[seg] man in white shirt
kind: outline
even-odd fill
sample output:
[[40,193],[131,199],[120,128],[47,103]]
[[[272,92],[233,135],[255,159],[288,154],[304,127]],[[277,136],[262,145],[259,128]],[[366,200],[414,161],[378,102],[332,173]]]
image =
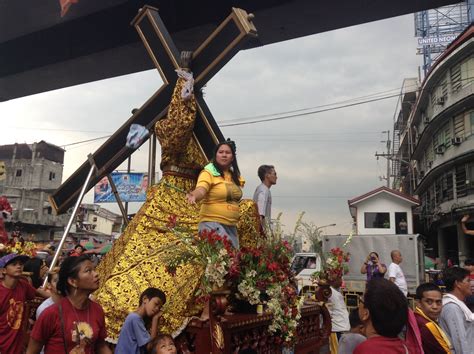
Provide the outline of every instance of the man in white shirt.
[[400,265],[403,259],[401,254],[399,250],[392,250],[391,255],[392,263],[389,265],[387,273],[388,273],[389,280],[395,283],[406,297],[408,293],[408,289],[406,279]]
[[271,186],[276,184],[277,179],[277,175],[273,165],[261,165],[258,169],[258,176],[262,182],[256,189],[254,193],[253,198],[258,207],[258,211],[261,219],[262,225],[269,226],[271,223],[271,211],[272,199],[270,190]]
[[464,302],[467,296],[471,295],[469,272],[465,269],[457,267],[447,268],[443,273],[443,279],[447,292],[443,297],[442,301],[443,305],[439,320],[440,326],[449,337],[454,348],[453,353],[457,354],[474,353],[474,315]]
[[331,291],[331,295],[328,300],[327,306],[331,317],[331,330],[330,343],[329,343],[331,354],[338,353],[338,342],[342,334],[345,332],[351,331],[350,330],[349,314],[344,300],[344,297],[339,290],[342,284],[342,277],[337,277],[337,278],[329,282]]

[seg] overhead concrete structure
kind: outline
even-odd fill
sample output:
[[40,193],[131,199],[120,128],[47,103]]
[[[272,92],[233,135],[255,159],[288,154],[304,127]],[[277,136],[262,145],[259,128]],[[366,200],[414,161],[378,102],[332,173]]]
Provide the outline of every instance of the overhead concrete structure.
[[238,7],[255,14],[255,22],[260,38],[248,46],[259,46],[313,34],[460,2],[456,0],[404,0],[396,1],[362,0],[320,1],[310,0],[261,0],[257,1],[243,0],[206,0],[198,1],[186,0],[98,0],[22,0],[22,1],[0,1],[0,101],[8,100],[42,92],[146,70],[154,67],[137,34],[130,23],[142,6],[147,5],[157,7],[179,50],[194,50],[231,11],[231,7]]

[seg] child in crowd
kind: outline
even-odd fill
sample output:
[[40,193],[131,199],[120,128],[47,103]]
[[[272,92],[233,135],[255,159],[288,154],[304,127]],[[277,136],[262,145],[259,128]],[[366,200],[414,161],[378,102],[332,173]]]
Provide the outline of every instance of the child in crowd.
[[56,287],[59,277],[59,267],[55,267],[54,269],[47,273],[47,277],[48,283],[45,289],[50,292],[51,296],[40,304],[36,311],[36,318],[38,319],[41,313],[47,308],[55,303],[58,303],[62,296],[58,292]]
[[23,267],[25,263],[29,258],[28,256],[15,253],[11,253],[0,258],[0,271],[3,276],[0,283],[0,353],[23,353],[24,338],[22,329],[25,318],[24,314],[26,301],[34,299],[36,295],[44,297],[49,297],[49,293],[43,290],[32,287],[28,281],[22,277]]
[[[161,315],[160,309],[166,302],[166,296],[162,291],[156,288],[148,288],[140,295],[139,306],[136,311],[129,314],[126,319],[120,333],[117,345],[115,349],[115,354],[140,354],[149,351],[153,348],[153,342],[157,336],[158,332],[158,320]],[[151,326],[150,333],[147,332],[145,325],[145,320],[151,319]],[[176,347],[174,352],[176,354]]]
[[[154,347],[153,354],[175,354],[177,353],[177,349],[171,336],[167,334],[162,334],[158,336],[154,342],[155,343]],[[182,353],[189,353],[189,351],[185,351]]]
[[342,334],[338,344],[338,354],[352,354],[356,346],[367,339],[363,334],[364,328],[358,312],[358,308],[354,308],[349,315],[350,328],[350,332]]

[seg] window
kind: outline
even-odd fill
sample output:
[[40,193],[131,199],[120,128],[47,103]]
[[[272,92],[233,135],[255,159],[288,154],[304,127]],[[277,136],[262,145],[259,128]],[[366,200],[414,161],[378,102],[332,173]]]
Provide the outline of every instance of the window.
[[55,180],[55,172],[50,172],[49,175],[49,179],[50,181]]
[[365,228],[390,228],[390,214],[388,213],[378,213],[366,212],[368,213],[364,213],[365,223]]
[[[457,137],[464,137],[465,128],[464,119],[464,115],[463,114],[456,116],[454,119],[454,135]],[[471,126],[472,128],[472,123]]]
[[464,87],[468,86],[470,84],[474,81],[474,56],[456,65],[452,68],[450,73],[451,77],[452,89],[454,93]]
[[467,190],[466,179],[467,181],[466,170],[465,165],[461,165],[456,167],[455,175],[456,191],[457,198],[467,196]]
[[469,118],[471,129],[471,134],[474,134],[474,111],[472,111],[467,114],[469,114]]
[[396,234],[407,234],[408,232],[407,213],[405,212],[396,212],[395,215],[396,230]]
[[17,169],[16,172],[16,177],[21,177],[22,175],[22,170],[21,169]]

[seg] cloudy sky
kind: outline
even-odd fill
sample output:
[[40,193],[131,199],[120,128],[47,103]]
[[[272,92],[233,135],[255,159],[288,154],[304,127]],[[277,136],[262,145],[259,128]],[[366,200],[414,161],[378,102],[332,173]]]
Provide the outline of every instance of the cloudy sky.
[[[397,94],[405,77],[417,77],[421,58],[416,55],[416,41],[414,37],[413,14],[311,36],[241,52],[216,75],[205,89],[205,98],[214,116],[220,125],[238,122],[245,118],[306,109],[313,111],[345,105],[355,98],[369,96],[368,99]],[[297,216],[302,210],[306,213],[304,220],[320,226],[336,223],[336,227],[325,229],[328,234],[348,233],[351,227],[347,200],[385,184],[379,177],[386,175],[386,160],[374,158],[375,151],[384,152],[387,135],[380,132],[393,129],[393,119],[397,101],[396,97],[358,105],[276,121],[222,128],[224,135],[237,141],[239,167],[247,181],[244,193],[249,198],[259,182],[256,172],[259,164],[275,164],[278,175],[278,184],[272,188],[274,216],[281,212],[284,225],[289,229],[293,227]],[[140,73],[68,88],[0,103],[0,116],[3,124],[1,144],[28,143],[43,140],[60,146],[111,134],[129,118],[131,109],[142,105],[157,89],[161,83],[158,71],[153,70]],[[63,181],[86,160],[87,154],[95,151],[105,140],[66,147]],[[132,170],[147,171],[147,143],[132,158]],[[105,207],[118,212],[118,207],[106,203]],[[90,192],[84,200],[90,203],[93,198]],[[135,211],[140,205],[131,205],[130,210]]]

